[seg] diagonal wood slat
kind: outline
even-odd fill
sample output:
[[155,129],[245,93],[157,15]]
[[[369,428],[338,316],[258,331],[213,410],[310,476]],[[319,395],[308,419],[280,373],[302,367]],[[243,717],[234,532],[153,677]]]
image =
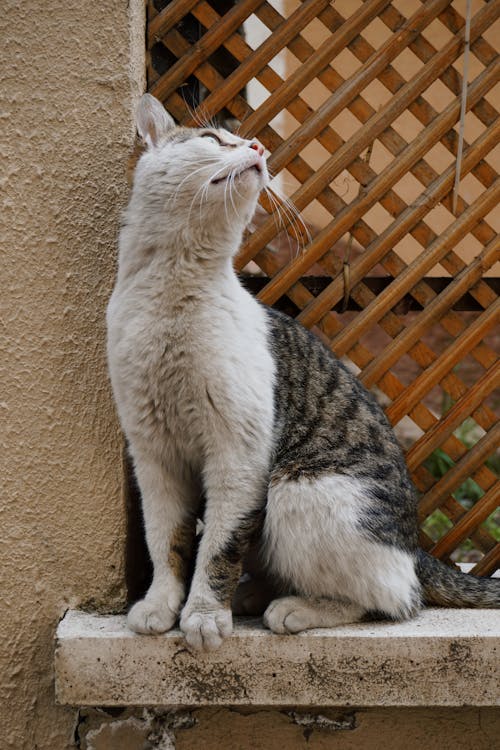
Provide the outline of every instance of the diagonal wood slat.
[[424,436],[414,444],[407,454],[407,461],[410,468],[420,463],[434,450],[439,446],[443,437],[452,433],[474,409],[480,406],[485,396],[500,385],[500,363],[496,362],[469,390],[447,413],[442,419],[426,432]]
[[296,36],[298,31],[308,24],[318,13],[328,5],[328,0],[304,0],[297,9],[258,49],[243,60],[235,71],[207,96],[203,103],[203,112],[210,118],[212,112],[217,112],[224,104],[228,97],[232,97],[237,94],[256,73],[260,71],[266,64]]
[[[419,134],[397,161],[391,163],[370,185],[370,189],[362,192],[354,210],[350,207],[320,234],[315,239],[301,256],[294,260],[270,282],[260,296],[264,302],[273,303],[279,298],[287,286],[302,275],[305,269],[320,258],[326,246],[334,242],[365,212],[383,195],[385,191],[397,181],[435,142],[439,138],[440,132],[450,128],[457,120],[459,112],[459,104],[458,100],[450,105],[445,112],[434,120],[425,135]],[[479,98],[491,87],[493,81],[497,81],[500,73],[500,60],[491,69],[487,69],[469,89],[469,101]],[[324,179],[324,170],[320,178],[313,178],[306,187],[300,189],[292,198],[295,204],[302,209],[307,199],[311,200],[316,197],[315,189]],[[335,154],[329,161],[329,179],[333,180],[344,167],[347,160],[351,155],[352,144],[344,152]],[[259,243],[270,233],[270,239],[274,230],[269,222],[269,230],[264,227],[255,233],[256,239],[253,244],[253,253],[259,247]],[[371,128],[369,132],[371,139],[367,139],[365,130],[361,148],[365,148],[370,140],[376,137],[378,128]]]
[[[311,200],[315,198],[322,187],[333,180],[351,160],[377,138],[390,122],[399,116],[437,76],[445,68],[459,55],[461,48],[461,38],[455,38],[430,60],[393,98],[390,104],[379,112],[344,145],[341,150],[330,157],[316,172],[291,198],[300,210]],[[325,106],[309,117],[309,122],[299,129],[292,143],[275,152],[269,162],[271,169],[274,173],[286,166],[296,152],[311,141],[337,112],[337,100],[330,97]],[[500,12],[500,6],[492,4],[478,14],[476,21],[471,27],[471,39],[475,38],[497,18]],[[475,89],[469,91],[470,99],[479,98],[492,86],[491,80],[498,81],[500,61],[494,60],[487,80],[477,80]],[[262,247],[267,241],[272,224],[271,218],[267,225],[256,233],[253,248],[260,242]],[[456,99],[448,113],[452,121],[458,119],[460,104]],[[432,143],[422,143],[424,153]],[[450,128],[451,123],[447,123],[445,130]],[[472,103],[468,98],[468,107]],[[479,83],[484,84],[481,90]]]
[[[499,268],[500,183],[497,147],[500,135],[500,119],[493,91],[500,78],[500,3],[479,1],[473,4],[461,187],[455,215],[452,210],[465,37],[464,4],[456,0],[431,0],[405,4],[391,0],[336,0],[148,0],[148,87],[183,125],[228,114],[239,120],[242,136],[257,136],[270,151],[269,166],[281,188],[305,215],[311,238],[285,215],[280,228],[270,215],[247,237],[235,264],[239,272],[264,274],[258,295],[265,303],[283,306],[358,369],[360,380],[384,396],[387,414],[407,448],[407,460],[421,498],[422,545],[448,563],[461,556],[474,561],[474,575],[491,575],[500,565],[500,488],[495,450],[498,446],[495,386],[500,385],[498,365],[499,317],[498,287],[491,283]],[[436,513],[442,513],[450,527],[441,537],[432,524]],[[436,474],[435,459],[438,454],[449,462],[448,470]],[[430,276],[448,276],[447,284],[436,287]],[[274,210],[265,195],[260,204],[269,215]],[[336,313],[347,294],[350,312]],[[463,299],[474,300],[474,310],[463,311]],[[305,278],[323,277],[322,285],[311,285]],[[474,497],[463,496],[469,487],[477,488]],[[186,105],[187,89],[195,112]],[[373,285],[382,274],[385,284]]]
[[198,4],[199,0],[184,0],[184,2],[179,2],[167,4],[160,13],[154,13],[154,7],[148,25],[148,41],[150,45],[154,44],[156,41],[161,40],[162,34],[166,34],[170,30],[190,12],[194,6]]
[[[483,338],[487,331],[500,322],[500,300],[498,300],[482,314],[458,337],[450,348],[446,350],[441,356],[425,369],[423,373],[414,380],[410,394],[404,393],[388,407],[387,414],[392,423],[396,423],[415,406],[436,383],[441,381],[446,374],[470,351],[475,344]],[[409,331],[408,336],[401,336],[400,341],[416,334],[412,328],[406,328],[403,332]],[[397,350],[393,351],[391,358],[397,359]],[[435,301],[441,301],[442,294]]]
[[[418,282],[419,278],[430,270],[470,229],[472,225],[494,208],[498,204],[500,197],[500,179],[487,190],[442,233],[431,246],[421,253],[394,281],[382,294],[360,313],[350,328],[337,336],[334,342],[335,350],[342,352],[358,339],[362,332],[362,328],[369,328],[374,320],[379,320],[385,312],[393,308],[401,297]],[[491,249],[497,258],[500,246],[500,241],[496,238]],[[373,377],[371,371],[364,381],[371,384]]]
[[[302,66],[294,77],[286,80],[281,85],[266,102],[259,107],[258,111],[245,120],[242,130],[244,134],[259,132],[261,128],[285,107],[290,105],[294,99],[331,61],[333,57],[337,54],[355,38],[368,22],[372,20],[383,8],[390,3],[386,0],[379,0],[379,2],[363,5],[330,37],[326,40]],[[376,75],[377,67],[383,69],[386,63],[374,56],[375,69],[367,68],[364,77],[357,75],[356,88],[351,81],[349,87],[344,83],[345,95],[340,89],[336,91],[335,109],[339,111],[360,91],[364,88],[365,82],[373,79]],[[389,59],[404,47],[412,33],[417,34],[419,29],[409,29],[407,34],[400,33],[394,52],[386,49],[385,56]],[[273,157],[276,168],[279,161],[278,150]],[[440,0],[442,5],[449,0]]]
[[477,524],[484,520],[494,511],[498,504],[498,494],[495,488],[493,488],[477,502],[473,509],[460,520],[449,533],[442,537],[433,549],[437,556],[442,556],[451,552],[457,545],[461,541],[467,537],[467,536]]
[[[473,477],[474,470],[483,463],[496,449],[500,441],[500,426],[498,422],[488,433],[471,448],[464,458],[460,461],[427,493],[424,501],[420,505],[420,513],[423,519],[439,506],[443,497],[449,494],[459,487],[469,476]],[[492,484],[495,480],[494,475],[492,475]]]
[[[399,216],[397,220],[374,240],[367,250],[351,268],[351,280],[353,284],[362,279],[371,269],[375,263],[382,259],[385,251],[391,248],[416,224],[428,213],[430,209],[450,191],[453,183],[454,175],[454,169],[452,165],[446,170],[431,184],[414,205],[409,206]],[[315,323],[325,311],[329,310],[343,297],[343,280],[337,277],[312,303],[309,307],[303,310],[299,317],[302,323],[308,327]],[[471,169],[472,165],[491,149],[498,135],[491,128],[482,137],[482,142],[476,142],[473,147],[465,153],[462,164],[464,175]]]

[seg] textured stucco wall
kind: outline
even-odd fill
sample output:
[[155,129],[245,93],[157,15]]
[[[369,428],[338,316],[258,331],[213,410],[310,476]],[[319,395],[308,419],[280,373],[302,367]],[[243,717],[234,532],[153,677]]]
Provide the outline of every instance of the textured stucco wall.
[[121,443],[106,377],[104,349],[104,310],[113,280],[118,213],[125,197],[124,165],[132,134],[132,111],[143,84],[143,0],[105,0],[101,2],[67,3],[57,0],[21,3],[5,0],[0,16],[1,138],[0,142],[2,205],[0,216],[2,341],[0,403],[1,426],[0,567],[1,606],[0,611],[0,747],[4,750],[60,750],[71,746],[77,711],[55,707],[53,689],[53,635],[58,620],[69,604],[93,603],[97,607],[117,608],[124,603],[123,562],[124,519],[122,493]]

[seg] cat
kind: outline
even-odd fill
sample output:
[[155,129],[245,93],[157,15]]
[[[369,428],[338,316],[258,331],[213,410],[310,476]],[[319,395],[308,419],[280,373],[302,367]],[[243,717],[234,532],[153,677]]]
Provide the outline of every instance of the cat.
[[[398,620],[414,616],[425,603],[472,607],[500,607],[500,580],[473,578],[448,567],[417,548],[417,498],[401,450],[381,407],[353,374],[314,335],[288,317],[259,303],[242,287],[231,264],[256,208],[259,194],[269,183],[263,145],[220,129],[179,127],[156,98],[146,93],[139,102],[136,126],[145,146],[135,168],[132,191],[120,233],[118,274],[107,312],[109,370],[119,417],[128,442],[142,498],[146,538],[154,570],[152,583],[144,599],[134,604],[127,615],[130,629],[143,634],[167,631],[178,621],[191,648],[213,650],[232,632],[232,606],[239,611],[264,611],[263,623],[275,633],[294,633],[311,628],[353,623],[374,615]],[[189,565],[196,546],[195,531],[202,495],[205,499],[202,533],[188,592]],[[245,560],[253,560],[252,579],[240,583]]]

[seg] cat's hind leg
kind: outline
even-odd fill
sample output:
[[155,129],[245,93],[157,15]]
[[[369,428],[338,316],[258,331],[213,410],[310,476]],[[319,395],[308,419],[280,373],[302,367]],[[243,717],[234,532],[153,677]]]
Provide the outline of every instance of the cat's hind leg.
[[269,488],[264,529],[264,543],[269,567],[289,592],[299,595],[276,600],[266,610],[265,621],[276,632],[293,632],[314,627],[327,627],[359,621],[367,612],[375,611],[394,619],[403,619],[416,613],[420,606],[420,586],[415,571],[414,553],[371,536],[367,522],[371,512],[377,512],[376,501],[362,481],[339,474],[329,474],[316,477],[289,478],[285,477],[273,478]]
[[328,598],[312,597],[287,596],[275,600],[269,605],[264,614],[263,619],[264,624],[272,631],[279,634],[293,634],[304,630],[316,628],[331,628],[341,625],[354,623],[361,620],[366,611],[363,607],[353,603],[336,601]]

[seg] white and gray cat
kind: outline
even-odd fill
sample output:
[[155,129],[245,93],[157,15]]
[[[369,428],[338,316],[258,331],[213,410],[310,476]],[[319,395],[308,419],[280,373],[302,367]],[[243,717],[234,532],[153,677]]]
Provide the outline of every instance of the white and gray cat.
[[[157,100],[145,94],[138,107],[137,126],[146,148],[136,167],[130,200],[121,230],[118,275],[107,313],[109,367],[119,416],[128,441],[142,497],[147,542],[154,569],[153,581],[144,599],[130,608],[129,627],[140,633],[158,633],[172,628],[177,618],[190,646],[214,650],[232,630],[232,609],[251,612],[265,606],[264,623],[276,633],[294,633],[305,629],[351,623],[373,614],[399,619],[415,615],[424,602],[455,606],[500,607],[500,580],[469,578],[432,558],[417,547],[416,494],[392,430],[376,401],[318,339],[289,318],[258,303],[240,284],[231,264],[268,178],[263,146],[257,140],[245,140],[222,129],[178,127]],[[195,551],[195,528],[201,497],[205,499],[202,536]],[[252,580],[239,584],[244,562],[252,559]],[[192,555],[197,555],[191,582],[188,573]],[[272,590],[274,599],[262,602]]]

